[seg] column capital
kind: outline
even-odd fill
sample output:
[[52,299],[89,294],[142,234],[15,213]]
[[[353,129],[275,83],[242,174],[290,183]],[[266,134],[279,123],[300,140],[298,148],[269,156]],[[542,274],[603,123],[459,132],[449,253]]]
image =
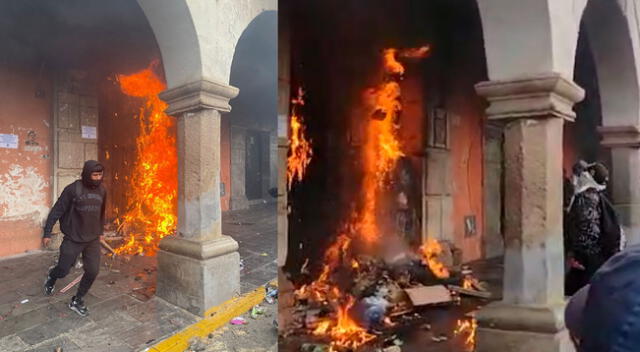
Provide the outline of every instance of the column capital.
[[640,148],[640,127],[635,125],[628,125],[624,126],[602,126],[597,129],[603,138],[601,142],[602,146],[609,148]]
[[531,76],[525,76],[512,79],[480,82],[475,87],[477,93],[481,96],[486,98],[490,104],[486,111],[488,119],[497,120],[504,120],[524,118],[540,118],[557,117],[571,121],[575,120],[575,113],[572,109],[573,105],[584,98],[584,90],[571,80],[555,72],[549,72]]
[[159,96],[163,100],[169,105],[165,112],[170,115],[176,115],[185,112],[203,109],[215,109],[221,112],[228,112],[232,109],[229,104],[229,100],[237,96],[239,92],[239,89],[228,84],[206,79],[202,79],[163,91]]

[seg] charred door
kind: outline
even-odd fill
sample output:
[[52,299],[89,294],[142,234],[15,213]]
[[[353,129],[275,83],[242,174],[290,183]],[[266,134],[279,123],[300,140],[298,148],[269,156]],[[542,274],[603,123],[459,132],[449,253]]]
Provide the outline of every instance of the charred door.
[[247,130],[246,137],[246,148],[245,181],[246,196],[248,200],[253,200],[262,198],[262,168],[264,155],[263,140],[263,134],[259,131]]

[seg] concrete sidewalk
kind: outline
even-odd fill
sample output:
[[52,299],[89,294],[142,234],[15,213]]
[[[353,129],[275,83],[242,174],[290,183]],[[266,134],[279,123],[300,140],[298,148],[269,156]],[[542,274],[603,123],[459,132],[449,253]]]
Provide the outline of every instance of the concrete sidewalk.
[[[85,301],[91,313],[88,317],[80,317],[66,306],[76,289],[77,285],[65,293],[59,293],[60,289],[83,273],[81,269],[73,269],[69,275],[56,284],[56,295],[46,298],[42,291],[44,277],[49,267],[55,264],[57,252],[37,252],[7,259],[0,260],[0,351],[6,352],[19,351],[52,351],[61,346],[65,352],[76,351],[142,351],[196,322],[199,318],[154,296],[156,276],[156,260],[151,257],[104,258],[100,273]],[[269,204],[254,209],[223,214],[223,232],[237,240],[241,246],[239,250],[244,266],[241,272],[241,291],[249,292],[276,278],[276,222],[275,205]],[[277,337],[270,320],[265,316],[260,318],[264,327],[257,323],[245,326],[256,330],[246,329],[245,342],[236,335],[232,338],[223,333],[212,336],[212,341],[234,350],[259,337],[263,341],[269,336]],[[230,328],[224,331],[232,335],[235,330]]]

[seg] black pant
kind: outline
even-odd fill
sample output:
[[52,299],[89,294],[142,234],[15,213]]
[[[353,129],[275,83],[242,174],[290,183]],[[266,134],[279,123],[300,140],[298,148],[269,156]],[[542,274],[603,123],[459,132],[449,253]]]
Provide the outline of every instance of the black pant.
[[57,266],[51,270],[49,275],[55,280],[66,277],[80,253],[82,253],[84,273],[79,285],[76,296],[80,298],[84,297],[92,285],[99,272],[101,251],[100,242],[99,238],[91,242],[81,243],[72,241],[65,238],[60,247],[60,254]]
[[607,260],[601,255],[583,255],[577,260],[586,268],[583,270],[572,268],[566,276],[565,281],[565,295],[570,296],[576,293],[579,289],[588,284],[589,284],[592,277],[595,273],[602,265]]

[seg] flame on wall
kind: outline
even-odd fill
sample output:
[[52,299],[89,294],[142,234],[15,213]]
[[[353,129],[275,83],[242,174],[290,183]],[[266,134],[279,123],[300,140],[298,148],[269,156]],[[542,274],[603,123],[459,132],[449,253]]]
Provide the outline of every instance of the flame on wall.
[[287,185],[290,190],[294,181],[300,182],[303,178],[306,170],[312,158],[313,154],[311,146],[311,142],[305,135],[305,129],[303,117],[301,116],[300,107],[304,105],[304,92],[302,88],[299,88],[295,99],[292,99],[292,105],[289,129],[289,149],[287,161]]
[[120,231],[126,235],[126,243],[115,250],[119,254],[136,254],[153,255],[157,251],[159,240],[175,232],[177,221],[177,154],[175,137],[172,132],[175,122],[163,112],[167,106],[158,96],[166,87],[163,81],[152,71],[159,61],[155,61],[145,69],[130,75],[116,75],[122,94],[140,99],[141,103],[137,118],[139,122],[139,134],[136,139],[136,157],[130,176],[124,178],[128,182],[127,205],[123,213],[119,215],[117,222]]

